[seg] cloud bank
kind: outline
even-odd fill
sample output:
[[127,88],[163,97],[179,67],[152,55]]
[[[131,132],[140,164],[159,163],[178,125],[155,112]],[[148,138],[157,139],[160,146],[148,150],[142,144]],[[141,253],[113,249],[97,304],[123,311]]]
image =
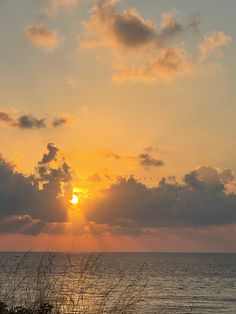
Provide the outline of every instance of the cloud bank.
[[71,177],[71,169],[59,153],[59,149],[53,144],[49,143],[47,147],[48,152],[43,155],[36,168],[34,174],[28,176],[16,171],[13,165],[5,160],[1,156],[0,161],[0,232],[41,233],[42,227],[50,223],[59,223],[67,221],[67,204],[72,194]]
[[[72,196],[71,175],[71,169],[60,154],[60,150],[50,142],[45,153],[39,162],[33,175],[27,176],[14,170],[14,166],[1,158],[0,163],[0,233],[10,232],[36,235],[40,233],[59,234],[65,234],[67,229],[71,235],[124,236],[159,235],[162,229],[177,234],[206,233],[211,230],[236,224],[236,186],[234,176],[230,169],[221,170],[208,167],[201,167],[184,175],[182,182],[177,182],[174,177],[162,178],[155,187],[150,188],[132,177],[128,179],[120,178],[108,188],[102,191],[97,195],[80,204],[80,210],[83,214],[85,221],[80,225],[68,223],[68,201]],[[101,178],[96,174],[88,179],[98,183]]]
[[84,209],[88,216],[89,220],[97,224],[104,225],[124,233],[145,233],[157,228],[200,228],[208,226],[213,226],[228,225],[236,223],[236,194],[230,191],[229,187],[235,187],[234,177],[231,170],[220,171],[209,167],[202,167],[185,175],[182,184],[165,178],[162,178],[156,187],[150,188],[132,178],[127,180],[122,179],[103,192],[102,196],[98,199],[92,200],[86,204]]

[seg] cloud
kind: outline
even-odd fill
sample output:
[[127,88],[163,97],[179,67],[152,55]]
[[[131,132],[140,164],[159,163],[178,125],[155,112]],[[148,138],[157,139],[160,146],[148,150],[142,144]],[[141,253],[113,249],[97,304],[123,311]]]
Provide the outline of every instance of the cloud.
[[[193,13],[188,22],[184,23],[180,23],[177,19],[177,12],[173,9],[162,14],[159,28],[155,22],[146,19],[134,8],[129,8],[120,12],[117,5],[120,0],[97,0],[91,11],[91,14],[88,20],[83,22],[85,37],[81,42],[81,48],[94,49],[99,47],[109,51],[112,58],[112,66],[115,72],[112,78],[114,82],[133,81],[143,81],[147,82],[159,80],[164,80],[169,81],[185,75],[199,73],[203,73],[202,68],[207,68],[207,65],[202,63],[202,58],[196,58],[194,53],[190,53],[186,48],[187,46],[180,37],[185,32],[191,32],[196,33],[199,28],[199,16]],[[221,45],[226,45],[229,41],[229,37],[222,32],[217,32],[212,39],[212,35],[206,35],[203,43],[199,45],[200,55],[208,54]]]
[[[87,234],[101,236],[114,236],[127,235],[131,236],[146,235],[158,235],[164,230],[181,236],[186,234],[207,232],[212,228],[216,229],[236,223],[236,200],[234,175],[230,169],[221,170],[208,167],[202,167],[188,173],[183,178],[181,184],[171,178],[162,178],[155,187],[150,188],[139,182],[133,176],[128,179],[121,178],[115,183],[94,197],[80,205],[84,215],[85,221],[79,229],[67,222],[67,215],[68,201],[72,195],[71,176],[71,170],[65,161],[58,148],[53,143],[49,143],[46,152],[38,163],[34,174],[27,176],[14,170],[14,166],[2,158],[0,160],[0,233],[10,232],[36,235],[40,233],[57,234],[65,234],[66,230],[70,230],[70,234],[76,235]],[[88,178],[94,182],[98,182],[102,179],[97,173]]]
[[48,29],[43,25],[30,25],[26,27],[25,32],[26,35],[30,43],[37,48],[41,49],[48,52],[52,52],[57,48],[58,48],[61,42],[58,32],[54,30],[50,30]]
[[108,159],[112,159],[118,161],[126,161],[131,162],[144,168],[150,170],[151,168],[160,167],[165,165],[164,161],[156,158],[151,155],[155,154],[157,150],[155,147],[149,146],[144,149],[144,151],[137,155],[123,155],[107,150],[100,150],[98,153],[103,157]]
[[154,158],[148,153],[142,153],[138,156],[139,158],[140,165],[147,169],[151,168],[152,167],[160,167],[164,165],[164,162],[161,160]]
[[137,48],[154,44],[161,47],[164,41],[189,27],[181,24],[176,20],[176,11],[172,10],[162,15],[161,28],[159,32],[154,22],[143,18],[135,8],[129,8],[120,12],[118,10],[116,5],[120,1],[114,0],[98,0],[92,9],[90,19],[83,23],[87,38],[82,43],[82,47],[90,47],[109,46],[114,49],[118,46],[129,48]]
[[35,129],[44,128],[46,127],[45,119],[38,119],[30,115],[23,115],[19,117],[17,123],[16,122],[15,126],[20,128],[23,129],[32,129],[37,128]]
[[13,215],[11,216],[6,216],[2,219],[0,215],[0,232],[3,233],[7,233],[14,232],[28,234],[40,234],[45,226],[45,223],[42,221],[37,219],[33,219],[28,215],[20,215],[22,216],[17,215]]
[[213,53],[218,50],[221,46],[225,46],[226,45],[231,41],[231,37],[227,35],[222,31],[218,31],[220,32],[215,32],[206,34],[203,41],[200,43],[198,47],[201,59],[204,59],[209,55]]
[[48,146],[48,153],[44,154],[43,158],[38,164],[34,174],[27,176],[15,170],[14,166],[1,157],[0,160],[0,224],[2,233],[6,229],[6,225],[12,226],[23,225],[27,224],[35,228],[49,223],[62,222],[66,222],[67,218],[67,203],[72,193],[71,180],[71,172],[70,168],[64,160],[59,154],[59,149],[54,145],[50,143]]
[[151,42],[155,39],[155,32],[154,23],[144,20],[135,9],[130,9],[119,14],[114,14],[112,20],[112,26],[113,34],[118,42],[125,46],[131,47],[135,47],[147,44]]
[[29,215],[12,215],[10,216],[0,217],[0,234],[7,233],[33,235],[33,236],[41,234],[54,234],[59,235],[64,234],[68,226],[68,223],[64,222],[46,222],[42,220],[33,218]]
[[196,66],[191,60],[189,55],[184,46],[180,46],[178,47],[169,47],[161,49],[160,50],[157,57],[151,58],[148,60],[144,66],[132,67],[125,65],[120,66],[116,67],[117,71],[113,78],[114,81],[118,81],[120,82],[129,80],[154,81],[158,79],[162,79],[167,81],[171,81],[177,77],[193,72]]
[[176,19],[176,14],[177,14],[176,10],[173,9],[168,12],[162,14],[161,27],[161,32],[159,36],[163,39],[165,39],[167,38],[183,31],[183,25],[180,24]]
[[[17,128],[24,130],[41,129],[46,128],[49,126],[46,120],[46,118],[37,118],[30,114],[21,114],[14,111],[7,111],[3,109],[0,109],[0,124],[6,126],[10,127]],[[70,123],[71,119],[69,115],[61,115],[60,117],[56,118],[53,119],[51,126],[53,127],[57,127],[65,125],[69,123]]]
[[42,118],[43,119],[39,119],[29,114],[16,114],[16,113],[12,111],[8,111],[1,109],[0,110],[0,124],[1,124],[12,127],[23,129],[36,129],[45,128],[46,126],[46,119]]
[[54,119],[53,123],[51,124],[55,127],[57,127],[62,125],[67,124],[67,121],[65,117],[62,117]]
[[52,126],[54,127],[58,127],[70,124],[73,120],[73,118],[67,114],[64,114],[56,118],[52,121]]
[[210,226],[230,225],[236,223],[236,194],[232,192],[228,193],[228,185],[233,185],[233,174],[231,170],[220,171],[210,167],[202,167],[185,175],[183,183],[178,183],[175,181],[162,178],[156,187],[150,188],[137,181],[132,177],[128,180],[122,179],[103,192],[102,196],[88,202],[83,209],[89,220],[97,224],[101,224],[117,228],[126,232],[127,230],[142,233],[152,229],[165,227],[170,228],[200,228]]
[[9,113],[8,113],[4,111],[0,110],[0,122],[10,123],[12,122],[12,118]]
[[45,153],[42,158],[42,160],[38,163],[41,164],[45,164],[49,163],[55,159],[56,159],[57,154],[59,151],[59,150],[53,143],[49,143],[47,146],[48,153]]
[[119,160],[123,158],[122,156],[118,154],[108,150],[100,150],[99,153],[102,157],[106,158],[111,159]]

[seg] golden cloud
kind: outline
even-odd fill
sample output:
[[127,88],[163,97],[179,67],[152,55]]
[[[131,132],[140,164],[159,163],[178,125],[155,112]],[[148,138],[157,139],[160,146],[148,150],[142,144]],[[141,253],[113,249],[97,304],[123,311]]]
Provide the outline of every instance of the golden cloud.
[[213,52],[218,48],[229,43],[230,37],[221,31],[206,35],[203,41],[198,47],[200,54],[196,57],[186,49],[187,46],[180,37],[181,34],[188,31],[196,32],[199,23],[194,15],[188,23],[181,23],[177,21],[177,12],[173,9],[162,14],[159,29],[154,21],[145,19],[135,8],[129,8],[119,12],[117,4],[120,0],[98,0],[92,8],[90,16],[88,20],[83,22],[85,38],[81,41],[81,48],[88,49],[102,48],[108,50],[112,57],[112,65],[115,70],[112,81],[121,82],[129,80],[134,81],[144,81],[148,82],[161,79],[166,81],[170,81],[184,75],[199,73],[205,73],[209,65],[202,62],[202,58]]
[[60,40],[58,32],[54,30],[48,30],[45,26],[41,25],[30,25],[26,28],[25,32],[28,39],[31,44],[36,47],[48,52],[52,52],[57,48],[59,47],[61,41]]
[[211,33],[206,34],[203,41],[199,44],[198,48],[200,52],[200,58],[202,59],[206,58],[209,54],[214,53],[219,47],[227,45],[231,40],[231,37],[227,35],[222,31],[217,32]]

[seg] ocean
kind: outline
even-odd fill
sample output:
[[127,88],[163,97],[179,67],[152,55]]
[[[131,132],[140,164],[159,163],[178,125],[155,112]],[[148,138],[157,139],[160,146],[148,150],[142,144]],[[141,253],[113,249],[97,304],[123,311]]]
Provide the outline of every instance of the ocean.
[[16,304],[26,305],[38,298],[45,299],[59,307],[63,313],[133,313],[137,314],[150,313],[197,313],[205,314],[236,313],[236,254],[204,253],[110,253],[96,254],[80,253],[76,254],[48,253],[0,253],[0,301],[5,302],[12,306]]

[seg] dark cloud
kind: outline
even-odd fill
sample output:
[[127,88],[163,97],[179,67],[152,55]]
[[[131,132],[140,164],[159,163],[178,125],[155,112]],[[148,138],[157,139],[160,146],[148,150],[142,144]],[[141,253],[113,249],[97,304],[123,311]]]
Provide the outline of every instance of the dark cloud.
[[28,176],[16,171],[13,165],[0,157],[0,232],[5,232],[8,225],[12,232],[15,226],[24,225],[28,231],[35,232],[45,224],[57,222],[67,222],[67,217],[68,201],[72,195],[71,178],[71,172],[70,168],[64,160],[58,156],[59,149],[52,144],[48,144],[48,153],[44,155],[42,159],[39,163],[34,174]]
[[[134,48],[150,44],[156,44],[157,46],[161,46],[172,37],[186,30],[196,28],[197,22],[194,15],[191,18],[190,23],[186,25],[178,22],[176,18],[176,10],[170,10],[162,15],[161,26],[160,31],[158,31],[154,22],[144,19],[135,8],[131,8],[119,12],[116,4],[120,1],[106,0],[98,0],[92,10],[92,13],[90,18],[84,25],[88,39],[84,42],[85,46],[100,46],[102,42],[115,47],[117,43],[126,47],[130,47]],[[101,39],[104,35],[106,37]]]
[[52,124],[54,127],[58,127],[64,125],[68,123],[68,119],[65,117],[61,117],[59,118],[55,118],[52,123]]
[[123,45],[127,46],[134,47],[148,43],[155,39],[155,29],[152,24],[145,22],[138,13],[132,10],[127,10],[122,13],[114,15],[114,19],[113,26],[114,33],[117,38]]
[[63,222],[52,223],[43,221],[44,220],[37,219],[33,219],[31,216],[27,215],[10,215],[12,216],[8,216],[1,218],[0,216],[0,233],[14,233],[32,235],[37,235],[42,233],[53,234],[64,234],[65,230],[65,228],[67,224]]
[[4,111],[0,111],[0,121],[10,123],[8,122],[12,122],[12,118],[11,117],[8,113]]
[[139,155],[139,159],[140,165],[146,168],[155,167],[159,167],[164,165],[164,162],[161,160],[154,158],[148,153],[142,153]]
[[40,220],[34,219],[28,215],[23,215],[21,216],[17,215],[13,215],[11,216],[7,216],[3,218],[0,217],[0,232],[3,233],[8,233],[12,232],[15,233],[21,233],[28,234],[32,235],[41,233],[47,224]]
[[38,119],[34,117],[31,115],[21,115],[17,120],[15,126],[24,129],[36,129],[45,128],[46,126],[46,124],[45,119]]
[[[30,114],[21,114],[13,112],[0,109],[0,124],[11,127],[16,128],[27,130],[37,129],[41,129],[49,127],[48,122],[47,124],[46,118],[37,118]],[[52,122],[52,127],[57,127],[62,126],[68,124],[70,119],[69,116],[63,116],[58,118],[54,118]]]
[[47,127],[46,123],[46,119],[39,119],[29,114],[26,114],[20,115],[10,112],[8,112],[4,110],[0,110],[0,123],[4,124],[8,126],[23,129],[38,129]]
[[234,176],[232,170],[228,169],[224,170],[220,175],[220,179],[221,177],[222,182],[226,184],[232,182],[234,180]]
[[155,147],[149,146],[143,150],[143,152],[138,155],[128,156],[118,154],[111,151],[105,150],[100,151],[100,154],[104,157],[109,159],[122,160],[126,160],[131,161],[137,163],[137,162],[143,167],[149,169],[152,167],[160,167],[165,165],[164,161],[161,160],[156,158],[151,155],[152,154],[156,153],[157,149]]
[[175,227],[183,227],[198,228],[208,226],[212,226],[227,225],[236,223],[236,194],[228,192],[226,183],[232,185],[232,172],[228,170],[221,172],[209,167],[203,167],[185,175],[183,184],[178,183],[174,180],[169,181],[163,177],[155,188],[149,188],[132,178],[128,180],[122,179],[105,191],[103,197],[88,202],[83,209],[89,219],[97,224],[106,224],[124,231],[131,230],[142,232],[146,228]]
[[49,152],[44,154],[41,161],[40,160],[40,164],[50,163],[52,161],[56,159],[57,154],[59,150],[53,143],[49,143],[47,146],[48,151]]

